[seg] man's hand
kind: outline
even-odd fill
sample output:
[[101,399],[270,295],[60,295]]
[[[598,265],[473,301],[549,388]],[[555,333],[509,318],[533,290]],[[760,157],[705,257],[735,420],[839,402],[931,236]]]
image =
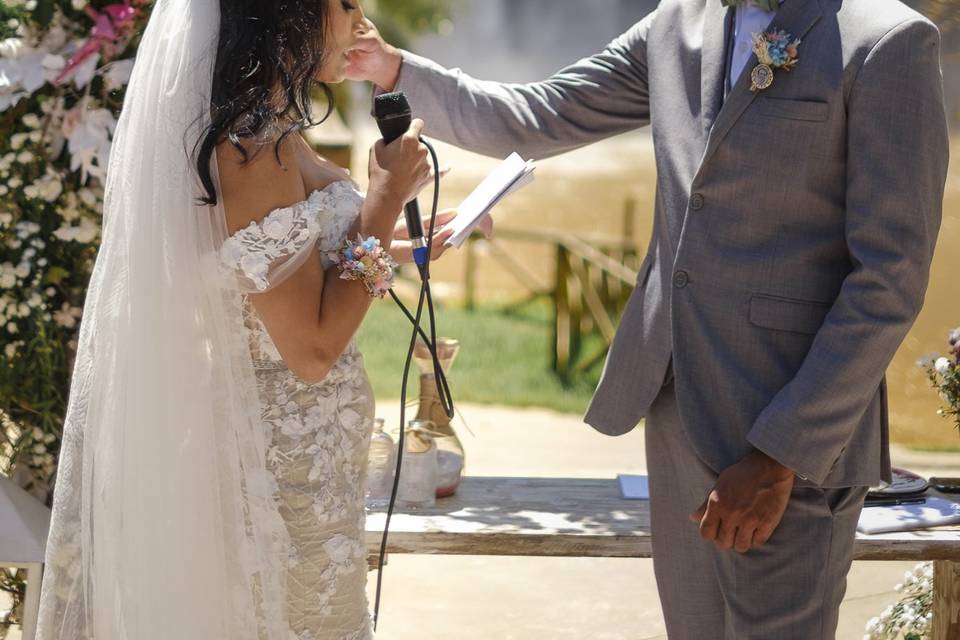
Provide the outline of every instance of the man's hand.
[[347,52],[348,63],[345,71],[348,79],[358,81],[371,81],[385,91],[393,91],[399,77],[402,58],[399,50],[385,42],[374,24],[368,19],[364,19],[358,28],[358,35],[356,45]]
[[758,450],[753,450],[742,459],[721,473],[713,489],[699,509],[690,515],[690,519],[699,525],[701,535],[705,540],[712,541],[721,549],[728,550],[732,548],[741,553],[765,544],[779,524],[788,504],[795,477],[794,472]]

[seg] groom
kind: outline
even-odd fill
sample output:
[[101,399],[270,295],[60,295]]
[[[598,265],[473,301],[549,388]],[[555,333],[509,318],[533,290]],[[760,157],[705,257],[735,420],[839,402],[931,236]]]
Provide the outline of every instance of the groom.
[[[427,134],[477,152],[503,157],[513,150],[539,159],[649,124],[652,128],[658,170],[655,221],[649,249],[585,420],[604,434],[623,435],[645,417],[655,571],[670,639],[832,639],[852,557],[856,525],[867,487],[890,479],[885,369],[921,309],[939,222],[949,152],[939,64],[939,33],[930,22],[896,0],[663,0],[657,9],[597,54],[567,67],[545,81],[523,85],[483,82],[384,43],[372,27],[352,55],[351,76],[406,93]],[[755,52],[751,34],[778,31],[783,38],[764,38]]]

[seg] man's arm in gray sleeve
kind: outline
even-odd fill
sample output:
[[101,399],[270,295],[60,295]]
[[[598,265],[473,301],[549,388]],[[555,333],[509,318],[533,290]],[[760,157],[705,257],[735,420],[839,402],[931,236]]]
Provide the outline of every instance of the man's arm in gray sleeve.
[[846,234],[853,271],[848,275],[800,370],[759,415],[747,438],[756,447],[819,485],[825,480],[878,389],[885,371],[922,307],[940,223],[949,152],[949,142],[940,68],[940,37],[935,25],[920,17],[901,24],[886,34],[874,47],[859,70],[848,104],[847,218]]
[[611,136],[647,125],[649,121],[649,103],[646,54],[646,39],[655,11],[613,41],[601,52],[564,68],[544,81],[526,84],[511,84],[477,80],[456,69],[447,69],[430,60],[405,51],[396,90],[406,93],[414,115],[425,120],[425,135],[489,156],[504,157],[514,151],[535,159],[558,154]]

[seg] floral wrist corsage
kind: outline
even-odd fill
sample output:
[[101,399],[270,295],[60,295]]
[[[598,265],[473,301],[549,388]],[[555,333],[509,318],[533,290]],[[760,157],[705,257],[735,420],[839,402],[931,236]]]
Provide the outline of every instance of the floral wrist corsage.
[[337,265],[340,272],[340,278],[346,280],[357,280],[363,283],[371,297],[382,298],[392,287],[394,280],[394,270],[398,266],[393,257],[381,247],[380,240],[372,236],[364,240],[358,233],[356,241],[345,240],[343,246],[332,258],[333,262]]

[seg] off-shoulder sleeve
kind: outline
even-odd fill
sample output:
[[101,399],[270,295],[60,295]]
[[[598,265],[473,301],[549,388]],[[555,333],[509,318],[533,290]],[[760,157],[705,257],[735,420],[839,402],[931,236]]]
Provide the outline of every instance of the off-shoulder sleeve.
[[344,180],[333,183],[326,189],[315,194],[319,204],[314,210],[318,216],[321,211],[330,214],[322,216],[322,230],[318,239],[317,248],[326,257],[340,249],[350,227],[358,216],[364,200],[364,196],[351,181]]
[[264,292],[277,286],[285,280],[303,264],[310,255],[320,235],[324,216],[315,211],[317,204],[312,197],[288,207],[272,210],[261,221],[254,221],[227,238],[220,249],[220,262],[222,267],[236,277],[241,289],[247,292]]
[[317,249],[323,254],[336,251],[358,213],[363,199],[361,194],[348,183],[335,183],[324,189],[315,191],[305,200],[290,206],[273,210],[260,221],[254,221],[227,238],[221,246],[219,258],[221,267],[236,278],[243,292],[261,293],[278,286],[297,270]]

